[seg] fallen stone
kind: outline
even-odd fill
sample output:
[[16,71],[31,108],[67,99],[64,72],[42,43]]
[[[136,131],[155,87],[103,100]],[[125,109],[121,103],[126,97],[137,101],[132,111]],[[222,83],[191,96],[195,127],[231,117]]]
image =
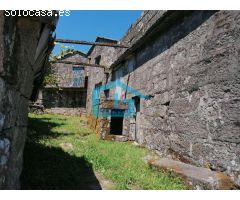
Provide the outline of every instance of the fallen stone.
[[159,155],[158,155],[154,152],[153,151],[151,152],[143,157],[142,156],[142,160],[146,163],[148,163],[155,160],[159,160],[160,159]]
[[128,141],[128,137],[127,136],[119,135],[108,135],[104,138],[102,139],[106,140],[110,140],[113,141],[124,142]]
[[114,183],[111,181],[107,179],[100,173],[95,171],[94,173],[95,175],[98,180],[102,190],[112,190],[116,187],[115,183]]
[[220,172],[212,171],[211,170],[206,168],[198,167],[178,161],[173,160],[165,158],[163,158],[159,160],[150,160],[148,163],[150,166],[158,169],[162,171],[171,171],[179,175],[184,181],[187,184],[192,188],[197,189],[219,189],[223,190],[232,189],[236,189],[234,184],[229,177],[224,174]]
[[73,145],[70,143],[62,143],[61,142],[60,147],[65,151],[73,150]]
[[139,143],[138,144],[135,140],[132,144],[135,146],[140,146]]

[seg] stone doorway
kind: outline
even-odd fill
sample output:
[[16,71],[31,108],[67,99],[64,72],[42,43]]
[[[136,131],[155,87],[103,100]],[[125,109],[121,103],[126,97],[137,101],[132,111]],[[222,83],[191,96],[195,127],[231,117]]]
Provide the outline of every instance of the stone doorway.
[[113,135],[122,135],[123,129],[123,117],[111,117],[110,128],[110,134]]
[[140,112],[140,98],[137,96],[131,98],[134,100],[134,104],[135,106],[136,112],[135,116],[131,119],[130,120],[130,127],[129,138],[134,141],[135,140],[136,142],[137,138],[137,134],[139,122]]

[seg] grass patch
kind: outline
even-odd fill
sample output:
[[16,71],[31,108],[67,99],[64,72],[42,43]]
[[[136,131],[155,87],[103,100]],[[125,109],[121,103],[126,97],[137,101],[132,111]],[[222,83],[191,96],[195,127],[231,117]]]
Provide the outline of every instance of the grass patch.
[[[147,164],[142,159],[149,152],[145,149],[136,147],[129,143],[123,143],[100,140],[87,126],[86,119],[77,117],[72,117],[56,115],[39,115],[29,114],[29,128],[24,157],[24,165],[23,172],[21,177],[23,189],[99,189],[100,186],[93,172],[95,170],[101,173],[105,177],[115,183],[117,189],[187,189],[179,178],[170,173],[163,173],[149,168]],[[62,144],[67,144],[66,148],[62,148]]]

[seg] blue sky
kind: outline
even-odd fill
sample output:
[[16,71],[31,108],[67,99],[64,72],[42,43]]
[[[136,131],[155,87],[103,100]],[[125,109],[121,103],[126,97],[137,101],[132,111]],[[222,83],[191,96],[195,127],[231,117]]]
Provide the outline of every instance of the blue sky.
[[[128,29],[136,20],[140,15],[142,11],[136,10],[131,10],[129,11],[125,10],[97,11],[77,10],[79,11],[71,11],[70,16],[60,17],[56,31],[57,38],[68,39],[72,39],[90,41],[95,41],[97,36],[106,37],[118,40],[121,39]],[[91,46],[85,45],[79,45],[65,44],[66,46],[70,46],[76,49],[86,53]],[[59,45],[56,45],[54,52],[55,53],[59,51]]]

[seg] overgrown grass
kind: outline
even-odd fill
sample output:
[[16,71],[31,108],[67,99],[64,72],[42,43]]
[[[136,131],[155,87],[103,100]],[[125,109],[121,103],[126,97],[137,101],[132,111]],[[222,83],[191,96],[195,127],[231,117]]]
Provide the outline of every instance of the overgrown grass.
[[[28,137],[25,150],[24,165],[25,168],[22,175],[23,188],[32,189],[53,189],[89,189],[86,184],[92,185],[93,181],[88,181],[92,168],[96,171],[100,172],[105,177],[115,183],[117,189],[187,189],[179,178],[170,173],[164,173],[148,168],[150,167],[141,159],[149,153],[146,149],[136,147],[130,143],[125,143],[106,141],[100,140],[88,127],[84,118],[55,115],[38,115],[30,114]],[[35,158],[34,149],[36,144],[48,150],[46,153],[52,149],[57,149],[57,155],[45,156],[45,161],[42,165],[40,160]],[[63,144],[71,144],[71,148],[67,148],[63,150],[58,148]],[[35,180],[39,176],[29,177],[28,172],[34,176],[34,174],[42,174],[40,180]],[[59,184],[58,181],[63,181],[67,179],[68,188],[63,184]],[[58,151],[62,151],[57,164],[53,161],[60,155]],[[44,181],[44,174],[48,173],[48,178]],[[41,159],[41,149],[38,154]],[[58,168],[57,175],[54,168]],[[55,158],[50,160],[53,156]],[[54,169],[49,171],[52,167]]]

